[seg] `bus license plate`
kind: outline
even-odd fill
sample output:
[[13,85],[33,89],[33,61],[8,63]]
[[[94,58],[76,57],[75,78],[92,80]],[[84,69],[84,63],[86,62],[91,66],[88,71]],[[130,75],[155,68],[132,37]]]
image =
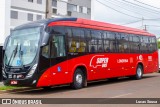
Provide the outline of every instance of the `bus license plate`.
[[11,81],[11,85],[15,85],[19,82],[16,81]]

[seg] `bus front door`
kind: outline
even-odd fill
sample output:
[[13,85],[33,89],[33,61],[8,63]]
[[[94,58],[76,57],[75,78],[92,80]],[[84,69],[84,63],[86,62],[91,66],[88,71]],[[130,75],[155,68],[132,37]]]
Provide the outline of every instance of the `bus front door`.
[[67,71],[68,64],[66,55],[66,51],[65,42],[64,35],[58,34],[54,34],[51,36],[50,47],[50,55],[51,59],[50,63],[51,69],[52,80],[53,78],[52,83],[54,85],[59,84],[63,84],[68,82],[69,73]]

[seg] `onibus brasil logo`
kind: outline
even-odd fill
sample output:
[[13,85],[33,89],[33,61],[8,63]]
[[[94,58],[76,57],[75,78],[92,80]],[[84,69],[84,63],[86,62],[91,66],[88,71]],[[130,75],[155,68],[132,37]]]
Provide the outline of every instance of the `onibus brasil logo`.
[[90,61],[90,67],[96,68],[99,67],[106,68],[108,64],[109,58],[108,58],[103,55],[96,55],[92,57]]

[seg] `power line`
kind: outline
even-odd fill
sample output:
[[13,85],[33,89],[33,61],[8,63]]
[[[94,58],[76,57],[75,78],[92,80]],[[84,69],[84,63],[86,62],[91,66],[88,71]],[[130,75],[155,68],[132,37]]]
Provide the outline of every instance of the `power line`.
[[141,4],[151,7],[156,9],[160,9],[160,8],[156,7],[153,6],[139,1],[137,0],[133,0]]
[[134,11],[131,11],[131,9],[127,9],[122,7],[123,6],[115,5],[118,3],[114,3],[110,0],[112,2],[106,1],[108,0],[103,0],[105,1],[116,6],[121,8],[127,11],[137,14],[141,15],[143,15],[139,13]]
[[117,12],[125,15],[131,17],[138,19],[142,19],[141,18],[130,15],[120,11],[113,8],[97,0],[96,1],[98,2],[106,7],[107,7]]
[[[116,3],[115,0],[114,1],[110,0],[103,0],[105,1],[111,4],[121,8],[125,10],[133,13],[138,14],[142,16],[144,16],[141,14],[145,12],[142,12],[138,13],[139,11],[138,12],[134,10],[126,8],[124,8],[125,6],[116,5],[123,2],[118,1]],[[147,20],[160,20],[160,18],[155,18],[157,19],[146,19]],[[145,15],[145,16],[149,17],[146,15]],[[109,1],[110,1],[111,2],[109,2]],[[117,3],[118,2],[120,3]],[[150,16],[151,16],[151,15],[150,14]],[[144,20],[145,20],[145,19],[144,19]]]
[[134,21],[123,24],[121,25],[127,25],[135,23],[142,21],[143,20],[136,20],[138,21]]
[[[109,8],[117,12],[134,18],[133,18],[140,19],[142,20],[142,18],[139,17],[133,16],[118,10],[115,9],[97,0],[96,1],[105,6],[104,6]],[[154,20],[155,21],[155,20],[160,20],[160,18],[155,18],[155,19],[147,19],[147,18],[144,18],[143,20]],[[129,10],[125,9],[125,10],[129,11]],[[106,2],[109,2],[105,0]],[[113,3],[112,3],[113,4]],[[120,7],[120,6],[119,7]],[[122,8],[122,7],[121,7]],[[124,8],[123,8],[124,9]],[[131,12],[131,11],[130,11]]]
[[151,12],[155,11],[154,12],[159,14],[160,12],[160,11],[155,10],[151,9],[152,8],[145,7],[141,5],[136,4],[125,0],[121,0],[123,1],[130,4],[140,7],[146,9],[153,11]]
[[160,27],[159,25],[145,25],[147,26],[158,27]]
[[143,19],[146,20],[150,20],[155,21],[160,20],[160,18],[156,18],[154,19]]
[[[106,1],[110,1],[114,2],[114,4],[118,4],[122,7],[124,8],[125,6],[128,10],[128,7],[130,11],[134,11],[134,13],[139,13],[143,16],[145,16],[149,17],[147,16],[151,17],[152,16],[153,18],[153,15],[150,14],[153,14],[157,16],[157,17],[160,16],[160,11],[157,15],[157,12],[147,9],[144,7],[143,8],[136,5],[131,4],[127,2],[125,2],[121,0],[108,0]],[[138,10],[138,11],[135,10],[139,9]],[[117,2],[118,2],[119,3],[117,3]]]

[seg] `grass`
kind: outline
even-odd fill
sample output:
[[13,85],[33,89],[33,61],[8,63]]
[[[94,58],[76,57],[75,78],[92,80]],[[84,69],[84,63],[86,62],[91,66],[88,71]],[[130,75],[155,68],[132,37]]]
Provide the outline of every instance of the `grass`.
[[0,90],[8,90],[19,89],[21,87],[11,86],[0,86]]

